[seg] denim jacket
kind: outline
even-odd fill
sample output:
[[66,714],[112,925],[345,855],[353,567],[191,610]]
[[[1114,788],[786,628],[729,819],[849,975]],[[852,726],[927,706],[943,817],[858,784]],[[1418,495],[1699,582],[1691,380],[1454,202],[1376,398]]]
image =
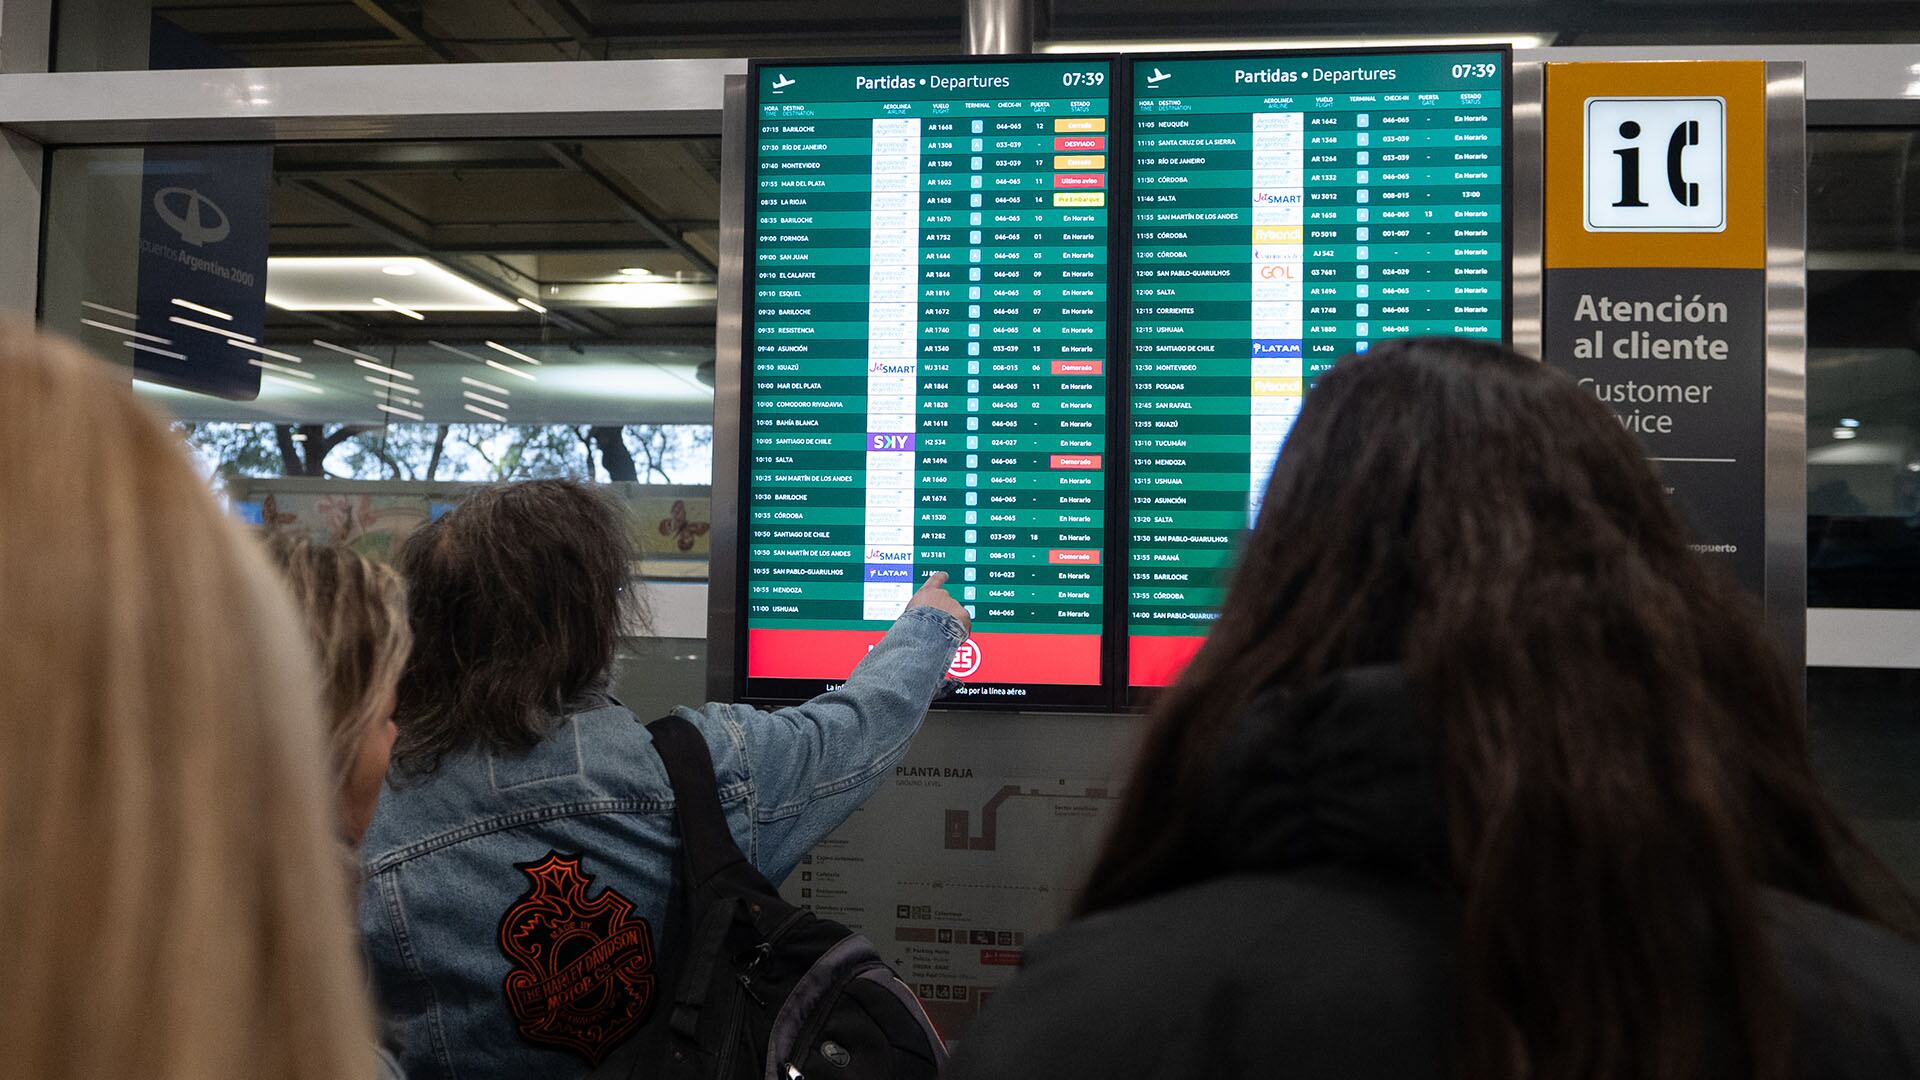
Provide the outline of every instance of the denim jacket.
[[[671,788],[645,728],[624,706],[608,701],[569,715],[526,755],[457,752],[424,778],[390,778],[362,848],[368,877],[359,915],[389,1035],[411,1080],[583,1076],[673,994],[670,970],[687,935]],[[909,609],[842,686],[801,705],[768,713],[745,705],[713,704],[676,710],[697,724],[708,740],[729,825],[743,853],[776,884],[870,795],[909,746],[964,634],[956,619],[929,608]]]

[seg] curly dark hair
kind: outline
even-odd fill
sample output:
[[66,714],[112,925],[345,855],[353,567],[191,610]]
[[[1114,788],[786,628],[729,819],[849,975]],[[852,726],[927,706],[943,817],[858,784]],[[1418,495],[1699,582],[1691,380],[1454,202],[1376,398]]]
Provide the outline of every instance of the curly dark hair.
[[[1378,663],[1404,666],[1438,744],[1451,858],[1444,883],[1457,900],[1454,1076],[1487,1080],[1720,1075],[1780,1080],[1792,1072],[1789,1007],[1768,941],[1761,886],[1771,886],[1892,927],[1911,919],[1912,904],[1821,792],[1810,769],[1800,704],[1750,597],[1698,554],[1638,444],[1611,413],[1564,373],[1493,344],[1431,339],[1392,342],[1340,363],[1312,392],[1290,436],[1210,637],[1178,682],[1159,700],[1115,825],[1079,902],[1081,914],[1106,910],[1226,872],[1232,845],[1201,809],[1221,803],[1217,767],[1238,724],[1289,724],[1288,716],[1253,719],[1260,694],[1308,690],[1335,671]],[[1731,1053],[1725,1071],[1706,1064]]]
[[448,754],[474,749],[521,753],[531,748],[583,697],[605,688],[629,603],[627,588],[632,548],[621,509],[582,483],[560,480],[534,480],[486,488],[468,497],[447,514],[410,535],[397,562],[407,580],[414,647],[398,689],[396,763],[403,773],[431,773]]

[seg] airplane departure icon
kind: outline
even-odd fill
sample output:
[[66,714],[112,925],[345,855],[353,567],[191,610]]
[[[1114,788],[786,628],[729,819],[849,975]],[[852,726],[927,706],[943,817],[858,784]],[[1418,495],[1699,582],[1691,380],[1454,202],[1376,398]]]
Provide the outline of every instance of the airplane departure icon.
[[1161,72],[1156,65],[1153,73],[1147,77],[1147,81],[1149,85],[1155,85],[1167,79],[1171,78],[1171,74]]
[[783,74],[778,74],[771,87],[777,91],[793,85],[798,81]]

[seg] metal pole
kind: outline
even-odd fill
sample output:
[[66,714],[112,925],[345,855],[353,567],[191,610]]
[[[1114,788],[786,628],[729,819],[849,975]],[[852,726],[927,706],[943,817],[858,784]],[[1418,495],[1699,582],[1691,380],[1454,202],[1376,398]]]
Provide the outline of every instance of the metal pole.
[[967,53],[977,55],[1029,53],[1033,47],[1034,11],[1033,0],[966,0],[964,22]]

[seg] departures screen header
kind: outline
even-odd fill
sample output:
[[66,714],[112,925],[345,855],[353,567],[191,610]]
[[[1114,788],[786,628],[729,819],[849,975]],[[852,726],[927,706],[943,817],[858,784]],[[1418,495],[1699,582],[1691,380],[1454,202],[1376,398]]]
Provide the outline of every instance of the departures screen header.
[[1333,360],[1387,338],[1431,332],[1506,337],[1505,52],[1326,55],[754,64],[742,440],[740,697],[756,700],[802,699],[845,678],[931,572],[942,570],[975,626],[949,674],[962,685],[952,700],[1004,708],[1117,708],[1127,688],[1170,682],[1216,616],[1221,584],[1300,401]]
[[1341,358],[1391,338],[1430,335],[1506,339],[1509,263],[1506,235],[1506,53],[1137,60],[1132,64],[1129,431],[1127,636],[1129,684],[1146,687],[1169,684],[1198,649],[1217,614],[1236,548],[1258,514],[1272,468],[1313,384]]

